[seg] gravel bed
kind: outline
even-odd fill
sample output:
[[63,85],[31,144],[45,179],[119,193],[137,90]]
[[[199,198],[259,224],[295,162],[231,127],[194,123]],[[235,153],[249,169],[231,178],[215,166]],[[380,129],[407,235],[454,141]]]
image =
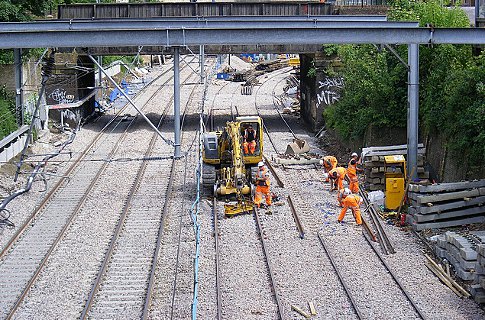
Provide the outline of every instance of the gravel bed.
[[[283,315],[289,319],[303,319],[291,309],[291,304],[309,312],[308,302],[313,301],[317,310],[316,319],[356,319],[355,314],[317,237],[321,233],[366,319],[413,319],[417,316],[362,236],[362,227],[356,225],[351,213],[347,213],[344,224],[337,224],[336,194],[330,192],[322,180],[321,171],[308,166],[293,166],[286,171],[279,167],[275,167],[286,188],[278,188],[273,177],[272,189],[280,196],[282,206],[273,206],[273,215],[260,215],[270,262],[274,270],[276,288],[283,304]],[[78,318],[93,282],[136,171],[136,161],[112,162],[103,175],[103,182],[92,191],[85,205],[54,252],[47,265],[14,318],[19,319]],[[253,216],[247,215],[222,218],[223,206],[219,203],[220,248],[223,319],[276,319],[276,309],[260,241]],[[173,310],[174,319],[190,319],[193,290],[193,262],[195,246],[193,227],[188,211],[195,198],[195,165],[198,158],[193,151],[187,155],[189,170],[184,186],[183,160],[179,162],[169,213],[166,217],[150,319],[169,319]],[[420,243],[411,233],[391,225],[383,224],[397,252],[385,258],[427,319],[484,319],[485,314],[472,300],[459,298],[439,281],[425,266]],[[241,115],[256,115],[255,98],[278,152],[283,152],[293,137],[274,110],[272,93],[279,95],[286,82],[282,80],[291,70],[287,69],[273,72],[260,78],[261,86],[255,88],[252,96],[241,96],[239,83],[211,80],[205,103],[207,108],[214,107],[221,127],[230,117],[230,109],[236,107]],[[199,290],[197,316],[201,319],[213,319],[216,314],[214,240],[211,207],[207,200],[202,199],[200,207],[201,245],[199,265]],[[18,228],[45,195],[43,183],[36,182],[30,192],[14,200],[8,207]],[[143,156],[142,142],[152,130],[143,122],[138,122],[116,156],[120,158],[134,158]],[[76,158],[104,124],[102,119],[84,126],[68,149]],[[305,127],[299,119],[285,115],[297,136],[309,141],[312,152],[326,154],[316,146],[316,140],[305,131]],[[292,198],[305,230],[305,239],[300,239],[286,198],[289,194]],[[2,174],[0,194],[5,195],[23,183],[12,184],[9,174]],[[156,146],[157,156],[170,156],[172,151],[158,138]],[[0,247],[4,246],[17,229],[4,229],[0,234]],[[183,137],[182,151],[186,151],[196,132],[191,129]],[[170,120],[162,130],[165,137],[173,140],[173,124]],[[62,162],[49,169],[61,175],[71,162]],[[179,260],[174,306],[172,311],[172,299],[177,253]],[[197,128],[198,114],[194,111],[187,116],[192,128]],[[265,152],[269,159],[275,152],[265,134]],[[152,105],[169,101],[172,91],[168,91]],[[66,135],[47,135],[44,141],[64,140]],[[190,86],[182,86],[182,106],[188,95]],[[49,189],[60,178],[51,176],[47,178]],[[160,178],[147,176],[149,183],[161,183]],[[69,160],[69,155],[61,155],[55,159]],[[43,152],[53,149],[46,144],[42,148]],[[161,164],[160,172],[169,167]],[[160,113],[160,107],[149,116]]]

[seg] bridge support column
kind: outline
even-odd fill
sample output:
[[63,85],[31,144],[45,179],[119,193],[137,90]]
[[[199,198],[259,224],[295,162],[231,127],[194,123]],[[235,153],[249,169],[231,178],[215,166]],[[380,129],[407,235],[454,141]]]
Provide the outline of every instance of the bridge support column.
[[408,63],[409,67],[408,72],[408,103],[407,126],[407,169],[408,179],[413,180],[417,178],[417,167],[418,145],[418,132],[419,98],[419,44],[408,44]]
[[24,124],[24,120],[23,97],[23,92],[22,85],[23,81],[22,66],[22,49],[14,49],[14,56],[15,74],[15,78],[16,108],[17,112],[20,110],[20,114],[17,113],[17,122],[19,126]]
[[180,47],[174,47],[174,60],[173,58],[174,66],[174,148],[175,148],[174,152],[174,156],[176,159],[181,157],[180,142],[181,144],[180,111],[180,52]]
[[200,45],[200,61],[200,83],[202,83],[204,82],[205,74],[205,68],[204,70],[205,62],[205,47],[204,45]]

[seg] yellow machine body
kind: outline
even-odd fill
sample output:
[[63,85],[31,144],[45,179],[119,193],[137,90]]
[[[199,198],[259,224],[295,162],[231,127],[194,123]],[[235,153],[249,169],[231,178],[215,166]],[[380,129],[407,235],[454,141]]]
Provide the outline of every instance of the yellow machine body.
[[400,205],[404,195],[405,191],[406,167],[406,163],[405,159],[403,155],[392,155],[390,156],[385,156],[384,162],[385,170],[385,208],[389,210],[393,210],[397,209]]
[[[263,124],[262,119],[258,116],[242,116],[226,123],[226,127],[221,131],[204,133],[204,138],[203,161],[206,165],[205,170],[214,170],[214,175],[207,174],[202,176],[208,178],[202,183],[205,185],[213,184],[214,197],[233,197],[238,202],[235,204],[225,204],[225,211],[226,215],[232,215],[245,212],[252,211],[254,205],[251,198],[251,192],[253,189],[251,168],[257,168],[257,163],[263,160]],[[256,135],[256,151],[252,154],[246,154],[243,147],[244,139],[244,133],[249,124],[255,129]],[[212,183],[209,179],[213,179]]]

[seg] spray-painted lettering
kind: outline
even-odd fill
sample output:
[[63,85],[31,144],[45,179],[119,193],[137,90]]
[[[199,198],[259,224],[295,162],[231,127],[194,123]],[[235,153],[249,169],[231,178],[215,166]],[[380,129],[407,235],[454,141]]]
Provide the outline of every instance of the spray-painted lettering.
[[319,107],[323,102],[326,106],[332,104],[340,99],[340,91],[344,86],[344,81],[342,77],[337,77],[333,78],[326,78],[322,81],[319,81],[319,86],[320,92],[316,95],[317,101],[317,107]]

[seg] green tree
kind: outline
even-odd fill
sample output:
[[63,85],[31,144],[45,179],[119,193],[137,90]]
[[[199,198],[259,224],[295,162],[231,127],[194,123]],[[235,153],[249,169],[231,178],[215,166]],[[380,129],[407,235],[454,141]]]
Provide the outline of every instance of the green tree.
[[[477,162],[485,156],[485,135],[484,130],[485,98],[484,94],[485,72],[485,57],[473,57],[471,45],[433,45],[420,47],[420,115],[421,123],[426,132],[438,132],[447,138],[448,144],[453,151],[466,155],[469,162]],[[407,70],[392,53],[369,45],[348,45],[336,47],[344,67],[342,73],[345,79],[346,86],[341,99],[337,104],[326,109],[324,115],[328,126],[334,128],[347,139],[361,139],[369,126],[388,127],[406,127],[407,87]],[[425,1],[391,0],[391,9],[388,15],[391,20],[419,21],[420,26],[432,25],[436,27],[469,27],[469,21],[465,13],[459,8],[443,8],[437,0]],[[396,50],[401,57],[407,58],[407,46],[396,46]]]

